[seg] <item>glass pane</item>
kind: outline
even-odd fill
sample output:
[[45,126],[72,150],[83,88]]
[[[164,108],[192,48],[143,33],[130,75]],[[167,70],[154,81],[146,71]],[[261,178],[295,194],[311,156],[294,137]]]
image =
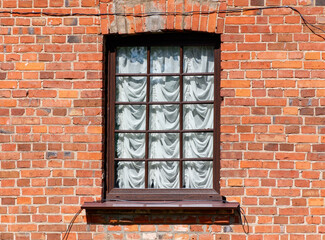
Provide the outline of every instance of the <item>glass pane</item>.
[[116,164],[115,186],[118,188],[144,188],[145,186],[145,162],[143,161],[117,161]]
[[149,135],[149,158],[179,158],[179,134],[177,133],[153,133]]
[[144,105],[116,105],[116,120],[115,129],[124,130],[145,130],[146,116],[146,106]]
[[183,136],[183,142],[184,147],[183,152],[184,158],[212,158],[213,156],[213,133],[199,132],[197,133],[184,133]]
[[212,76],[184,76],[184,101],[203,101],[214,100],[214,77]]
[[166,47],[159,46],[155,47],[151,47],[150,52],[151,56],[150,57],[150,65],[151,73],[179,73],[180,71],[180,48],[178,47]]
[[117,49],[116,62],[116,72],[119,73],[146,73],[147,71],[147,48],[145,47],[118,47]]
[[150,80],[150,101],[179,101],[179,77],[177,76],[159,76],[157,77],[151,77]]
[[213,162],[211,161],[184,161],[183,164],[183,188],[202,188],[204,189],[213,188]]
[[141,133],[116,133],[115,136],[115,154],[116,158],[134,158],[138,159],[146,157],[145,156],[145,134]]
[[141,77],[131,76],[129,77],[117,77],[116,80],[116,101],[123,102],[144,102],[146,98],[146,77]]
[[149,113],[150,113],[149,117],[150,121],[150,125],[149,129],[152,130],[178,130],[179,128],[179,105],[172,104],[170,105],[152,105],[151,104]]
[[148,167],[149,165],[149,177],[148,181],[149,185],[149,188],[179,188],[179,162],[173,161],[155,161],[153,162],[149,162]]
[[193,73],[210,72],[214,72],[214,47],[210,46],[191,46],[187,47],[184,47],[184,59],[183,68],[185,73]]
[[212,129],[213,127],[214,117],[213,104],[184,104],[184,129]]

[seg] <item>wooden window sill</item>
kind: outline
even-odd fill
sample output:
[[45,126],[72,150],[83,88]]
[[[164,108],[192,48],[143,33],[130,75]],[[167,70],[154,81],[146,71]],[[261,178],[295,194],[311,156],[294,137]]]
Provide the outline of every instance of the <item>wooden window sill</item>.
[[140,209],[154,209],[159,210],[157,209],[165,210],[172,209],[195,210],[235,210],[239,207],[239,203],[235,202],[211,201],[205,201],[201,200],[193,201],[189,201],[183,200],[185,201],[117,201],[95,202],[85,202],[81,207],[82,209],[91,210],[109,209],[112,210],[135,209],[133,210]]

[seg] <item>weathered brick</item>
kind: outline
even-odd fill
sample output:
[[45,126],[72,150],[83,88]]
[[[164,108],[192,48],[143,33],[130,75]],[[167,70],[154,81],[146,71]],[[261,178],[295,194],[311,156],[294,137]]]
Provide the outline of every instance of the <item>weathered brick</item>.
[[[321,38],[313,34],[303,25],[300,16],[289,8],[277,8],[233,13],[215,13],[205,14],[157,16],[138,18],[130,16],[68,16],[14,15],[4,14],[1,19],[0,56],[0,168],[2,204],[0,211],[2,239],[60,239],[68,224],[83,202],[100,200],[101,196],[104,122],[103,89],[104,45],[102,34],[115,33],[131,33],[190,30],[221,34],[221,117],[221,194],[227,196],[227,201],[239,201],[247,212],[248,222],[258,224],[251,227],[251,239],[280,240],[289,239],[320,240],[325,229],[321,227],[325,193],[324,176],[325,113],[324,68],[324,44]],[[120,2],[109,0],[18,0],[3,0],[1,7],[5,9],[23,11],[41,10],[49,13],[110,13],[124,11],[134,13],[149,12],[216,11],[234,7],[295,5],[311,24],[324,24],[322,1],[301,0],[297,2],[290,0],[238,0],[225,2],[161,1]],[[209,225],[214,222],[207,216],[196,217],[200,224],[194,225],[174,219],[169,220],[175,224],[165,223],[169,218],[160,217],[154,224],[148,223],[148,217],[135,218],[139,223],[117,225],[109,215],[101,215],[115,225],[100,224],[94,225],[82,216],[77,218],[69,236],[74,239],[152,239],[156,238],[173,239],[207,239],[238,240],[243,238],[241,226],[233,225],[227,226]]]

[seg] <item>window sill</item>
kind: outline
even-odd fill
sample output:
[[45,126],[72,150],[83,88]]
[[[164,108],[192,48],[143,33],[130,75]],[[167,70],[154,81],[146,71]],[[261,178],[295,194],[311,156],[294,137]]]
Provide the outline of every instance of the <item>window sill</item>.
[[197,200],[199,201],[117,201],[95,202],[86,202],[82,205],[81,209],[92,210],[96,210],[105,209],[116,210],[131,209],[135,210],[140,209],[147,209],[166,210],[170,209],[191,210],[231,210],[235,211],[239,207],[239,203],[235,202],[210,201]]

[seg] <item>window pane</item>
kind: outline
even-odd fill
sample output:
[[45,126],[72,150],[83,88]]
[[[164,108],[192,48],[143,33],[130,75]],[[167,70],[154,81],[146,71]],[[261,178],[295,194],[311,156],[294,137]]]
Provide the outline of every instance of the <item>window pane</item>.
[[184,76],[184,101],[206,101],[211,100],[211,102],[214,98],[214,77],[212,76]]
[[184,61],[183,65],[184,71],[185,73],[189,73],[214,72],[214,48],[211,46],[191,46],[187,47],[184,47]]
[[117,188],[144,188],[145,186],[145,162],[143,161],[120,161],[116,163],[116,177],[115,184]]
[[115,145],[115,156],[118,158],[135,158],[137,159],[144,158],[145,154],[145,134],[141,133],[118,133],[116,134],[115,135],[115,140],[116,144]]
[[154,102],[161,101],[178,101],[179,99],[179,77],[177,76],[161,76],[157,77],[151,77],[150,80],[150,101]]
[[131,76],[129,77],[117,77],[116,80],[116,101],[123,102],[144,102],[146,98],[146,77],[141,77]]
[[183,137],[183,141],[184,145],[183,154],[185,158],[212,158],[213,156],[213,133],[200,132],[198,133],[184,133]]
[[213,108],[213,104],[184,104],[184,129],[212,129],[214,120],[213,117],[214,110]]
[[152,47],[150,50],[151,55],[150,58],[150,65],[151,73],[179,73],[180,71],[180,48],[178,47],[166,47],[159,46],[155,47]]
[[146,109],[146,105],[116,105],[116,123],[115,128],[121,130],[145,130]]
[[149,157],[152,158],[179,158],[179,134],[177,133],[153,133],[149,135]]
[[149,165],[149,187],[152,188],[179,188],[179,162],[173,161],[155,161],[153,162],[149,162],[148,167]]
[[169,105],[151,105],[149,114],[150,113],[149,117],[150,121],[150,130],[178,130],[179,128],[179,105],[173,104]]
[[119,47],[117,48],[117,52],[116,59],[117,57],[116,66],[116,72],[119,73],[146,73],[147,71],[147,48],[145,47]]
[[183,164],[183,187],[186,188],[202,188],[206,189],[210,188],[210,190],[213,186],[213,162],[211,161],[184,161]]

